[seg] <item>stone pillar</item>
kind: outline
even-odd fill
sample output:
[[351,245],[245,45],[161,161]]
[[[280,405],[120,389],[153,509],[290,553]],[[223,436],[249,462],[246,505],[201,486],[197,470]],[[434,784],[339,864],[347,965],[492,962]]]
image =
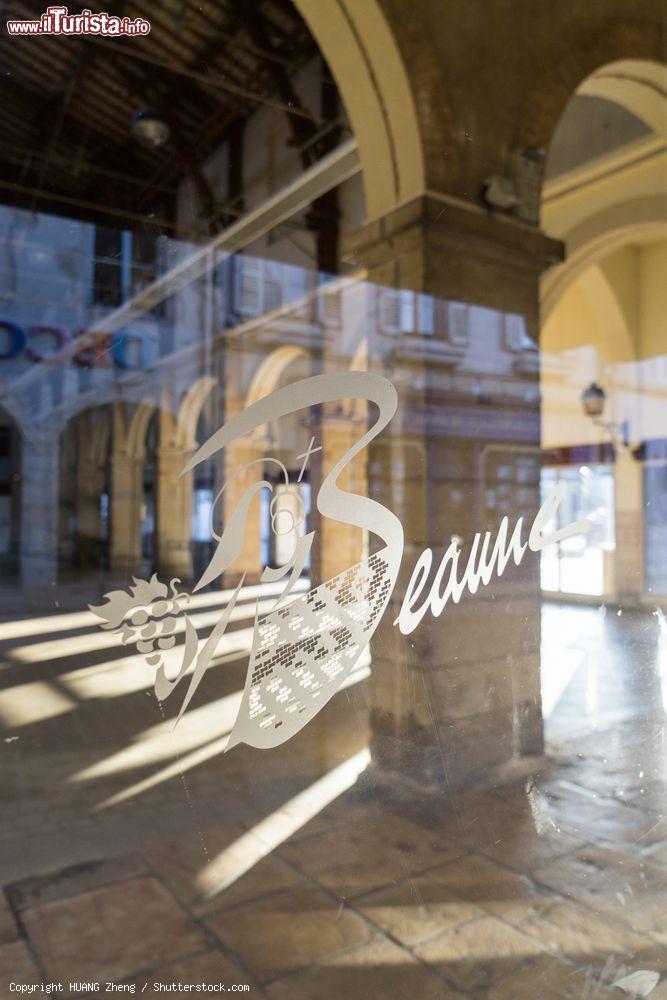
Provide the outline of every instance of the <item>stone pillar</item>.
[[102,527],[100,499],[104,488],[105,469],[100,467],[98,460],[94,458],[80,459],[78,467],[77,493],[76,506],[80,537],[83,543],[97,545],[101,538]]
[[59,490],[59,439],[57,434],[36,434],[25,438],[22,449],[20,570],[23,588],[38,589],[54,586],[57,581],[58,556]]
[[193,473],[181,477],[180,473],[189,456],[184,448],[173,446],[161,446],[157,452],[157,495],[156,506],[157,528],[157,563],[161,574],[187,581],[192,579],[193,572],[191,538]]
[[[319,518],[320,543],[317,550],[318,560],[313,574],[317,582],[329,580],[359,562],[366,555],[367,539],[361,530],[328,518]],[[320,428],[322,450],[318,470],[318,484],[322,482],[341,457],[367,430],[360,417],[355,417],[332,404],[325,407]],[[336,481],[341,489],[363,495],[367,495],[367,483],[364,456],[358,456],[356,460],[346,466]]]
[[[222,523],[218,530],[227,523],[232,512],[249,486],[264,477],[263,459],[267,451],[267,438],[268,428],[264,427],[248,434],[228,446],[221,460],[224,466],[221,470],[222,478],[216,484],[216,489],[220,489],[225,483],[225,490],[219,502]],[[260,561],[261,541],[260,499],[256,496],[249,509],[244,531],[242,552],[224,575],[224,586],[235,586],[245,572],[246,583],[258,583],[263,566]],[[226,406],[225,417],[226,423],[244,409],[245,396],[240,355],[235,353],[231,356],[226,378]],[[250,463],[255,463],[250,468],[240,471]]]
[[87,455],[81,447],[77,470],[76,497],[77,534],[76,539],[76,561],[79,566],[99,566],[102,554],[102,523],[101,498],[104,488],[107,468],[100,464],[100,457]]
[[[232,444],[225,450],[226,470],[225,480],[228,484],[223,495],[224,507],[224,524],[228,521],[231,514],[245,492],[251,485],[261,479],[264,475],[262,461],[266,452],[264,436],[249,434]],[[246,583],[257,583],[263,567],[260,561],[261,537],[260,499],[255,497],[249,508],[244,532],[242,552],[225,575],[225,585],[235,585],[245,572]],[[251,463],[257,463],[241,472],[240,470]]]
[[641,461],[635,459],[629,449],[619,448],[616,455],[615,476],[615,535],[614,576],[616,596],[621,603],[629,605],[639,605],[644,588],[643,500],[643,469]]
[[[489,585],[447,607],[437,620],[429,612],[415,632],[404,638],[394,624],[417,557],[426,546],[435,553],[431,579],[453,536],[460,538],[462,568],[475,532],[495,531],[505,513],[513,524],[520,515],[529,526],[539,505],[540,456],[538,282],[541,271],[562,258],[562,246],[527,224],[493,216],[452,199],[430,195],[417,198],[367,226],[347,240],[347,256],[368,269],[371,296],[384,297],[394,289],[405,290],[398,327],[383,326],[384,301],[374,311],[376,326],[369,331],[369,365],[392,379],[399,393],[399,412],[369,453],[369,491],[394,511],[403,521],[406,541],[402,570],[389,608],[372,643],[372,750],[376,764],[428,785],[454,787],[479,778],[516,755],[542,752],[542,725],[539,676],[540,602],[538,557],[528,552],[520,568],[509,565],[500,581],[495,574]],[[413,324],[405,326],[406,307],[413,310]]]
[[143,459],[129,455],[114,443],[111,462],[110,511],[110,568],[112,572],[127,575],[136,573],[141,565],[141,539],[140,534],[141,516]]

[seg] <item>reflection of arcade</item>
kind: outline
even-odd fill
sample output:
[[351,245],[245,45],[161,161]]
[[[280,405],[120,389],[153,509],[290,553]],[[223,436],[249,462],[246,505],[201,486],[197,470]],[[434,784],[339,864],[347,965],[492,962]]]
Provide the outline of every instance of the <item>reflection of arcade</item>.
[[[156,528],[158,421],[155,414],[148,418],[140,453],[131,464],[133,475],[128,482],[119,469],[117,430],[114,425],[112,408],[107,406],[84,411],[68,422],[61,436],[59,463],[59,573],[65,578],[74,570],[95,570],[101,573],[117,567],[117,554],[111,546],[112,538],[117,542],[133,527],[122,521],[123,509],[129,511],[128,500],[132,503],[131,520],[136,530],[136,543],[133,554],[125,553],[123,562],[129,565],[134,559],[134,571],[151,572],[156,565]],[[129,488],[133,489],[131,498],[123,492]]]

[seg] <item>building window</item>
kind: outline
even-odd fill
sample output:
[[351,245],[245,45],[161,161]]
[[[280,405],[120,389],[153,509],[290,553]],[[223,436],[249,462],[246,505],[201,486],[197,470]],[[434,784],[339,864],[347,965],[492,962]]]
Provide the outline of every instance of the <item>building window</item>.
[[[260,556],[263,565],[273,567],[284,566],[292,556],[297,539],[310,532],[311,496],[310,483],[304,479],[297,483],[298,471],[290,474],[290,485],[286,486],[282,481],[275,481],[273,492],[263,490],[260,496]],[[271,500],[277,500],[281,513],[272,519]],[[304,566],[304,571],[309,570],[311,563],[310,552]],[[293,529],[289,530],[294,521],[296,523]]]
[[528,335],[526,328],[525,320],[523,316],[514,314],[506,314],[503,318],[503,327],[505,347],[510,351],[517,353],[528,351],[537,351],[537,345],[533,339]]
[[614,469],[604,465],[548,467],[541,470],[541,502],[546,500],[560,482],[565,485],[565,491],[554,522],[549,530],[556,530],[584,517],[592,523],[588,534],[572,536],[545,548],[541,555],[541,586],[544,591],[594,596],[606,594],[612,589],[609,578],[610,562],[615,546],[614,499]]
[[99,225],[95,227],[94,242],[93,293],[93,304],[111,308],[119,306],[123,300],[123,231],[106,226]]
[[[159,238],[155,233],[126,231],[98,224],[94,231],[94,245],[92,305],[108,308],[116,308],[133,296],[139,294],[155,281],[159,272]],[[163,305],[162,301],[150,311],[155,315],[161,312]]]
[[645,464],[643,472],[644,488],[644,538],[645,560],[645,586],[648,594],[667,595],[667,464],[664,460]]

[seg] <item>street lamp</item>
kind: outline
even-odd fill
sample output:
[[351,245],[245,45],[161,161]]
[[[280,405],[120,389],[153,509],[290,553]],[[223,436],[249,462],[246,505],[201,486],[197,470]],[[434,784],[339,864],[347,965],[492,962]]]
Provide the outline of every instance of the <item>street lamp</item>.
[[601,427],[611,435],[613,441],[616,432],[620,432],[623,448],[629,448],[629,421],[613,422],[603,421],[602,416],[606,400],[606,392],[594,380],[581,394],[581,402],[585,415],[592,418],[594,424]]

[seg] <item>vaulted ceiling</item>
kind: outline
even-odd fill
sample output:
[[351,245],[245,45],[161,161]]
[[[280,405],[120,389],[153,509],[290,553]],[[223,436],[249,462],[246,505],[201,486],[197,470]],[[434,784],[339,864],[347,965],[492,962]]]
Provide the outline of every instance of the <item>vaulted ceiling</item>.
[[[217,205],[200,167],[205,158],[257,108],[267,106],[287,115],[297,144],[317,136],[320,123],[315,111],[302,107],[292,85],[293,74],[316,53],[317,46],[289,0],[162,0],[112,0],[108,3],[68,4],[69,13],[78,13],[85,8],[131,18],[144,17],[152,24],[149,36],[112,38],[80,35],[27,37],[0,35],[0,203],[93,219],[104,217],[124,225],[153,223],[167,231],[173,230],[175,196],[178,182],[186,176],[193,181],[212,230],[234,215],[234,205]],[[136,141],[131,129],[132,113],[147,107],[158,110],[168,121],[172,137],[165,147],[147,150]],[[4,6],[4,17],[38,18],[48,5],[42,0],[13,0]]]

